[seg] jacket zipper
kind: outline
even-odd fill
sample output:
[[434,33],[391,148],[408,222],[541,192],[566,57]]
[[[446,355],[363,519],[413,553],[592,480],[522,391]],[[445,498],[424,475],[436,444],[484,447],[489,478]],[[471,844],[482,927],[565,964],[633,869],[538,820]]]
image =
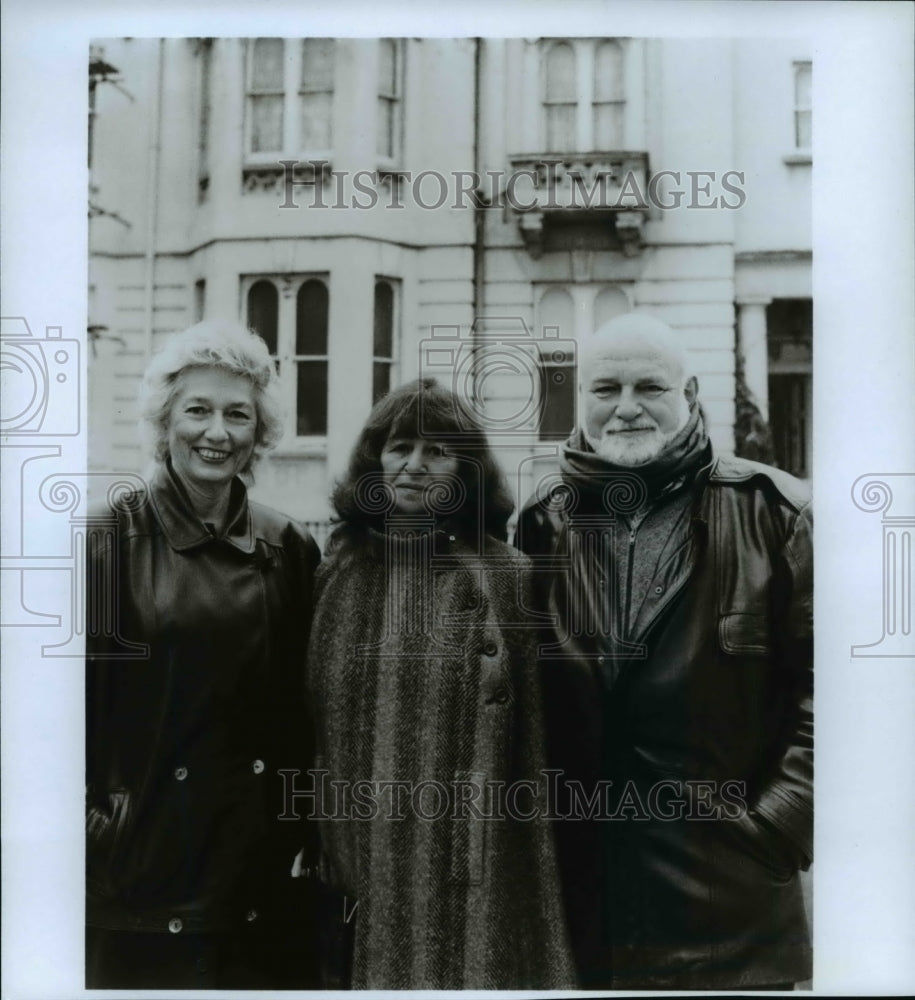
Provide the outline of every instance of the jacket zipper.
[[622,637],[628,641],[630,637],[630,628],[631,596],[634,558],[633,558],[636,534],[636,527],[631,527],[629,533],[629,544],[628,548],[626,581],[625,598],[623,605],[623,620],[622,624],[623,628]]

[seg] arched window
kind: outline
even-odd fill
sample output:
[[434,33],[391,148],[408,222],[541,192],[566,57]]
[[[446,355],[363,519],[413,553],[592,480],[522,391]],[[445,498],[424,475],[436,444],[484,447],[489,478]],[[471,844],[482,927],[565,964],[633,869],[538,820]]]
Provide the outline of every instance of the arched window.
[[333,39],[319,38],[296,39],[258,38],[248,43],[246,62],[246,101],[245,147],[248,160],[257,163],[275,163],[278,154],[287,154],[292,157],[330,153],[332,146],[333,102],[335,63],[335,43]]
[[372,396],[373,404],[391,389],[395,342],[395,290],[392,283],[385,279],[378,279],[375,284],[374,299],[373,373]]
[[309,278],[300,286],[296,299],[296,326],[294,363],[296,371],[296,433],[300,436],[327,434],[327,372],[328,292],[324,281]]
[[575,149],[576,140],[576,109],[577,105],[576,62],[575,52],[569,43],[552,43],[546,52],[544,71],[544,94],[543,101],[545,121],[545,138],[548,151],[563,151]]
[[595,150],[615,150],[624,148],[623,116],[625,103],[623,69],[623,55],[620,43],[614,40],[600,42],[595,50],[592,106],[594,145]]
[[302,41],[301,83],[299,90],[299,106],[301,118],[301,126],[299,136],[299,147],[301,151],[318,150],[330,150],[332,143],[332,107],[334,83],[334,44],[332,39],[310,38]]
[[274,358],[278,352],[278,291],[273,282],[268,280],[261,280],[254,283],[249,289],[247,299],[247,325],[261,336],[267,345]]
[[629,301],[625,293],[621,289],[610,286],[603,289],[596,296],[594,308],[594,326],[595,330],[617,316],[622,315],[630,311]]
[[378,63],[376,152],[387,160],[396,160],[399,155],[402,132],[402,88],[403,40],[388,38],[379,39]]
[[264,339],[275,361],[287,414],[286,437],[320,436],[327,433],[328,325],[329,303],[326,277],[277,275],[243,279],[248,288],[244,296],[246,324]]
[[279,38],[258,38],[253,43],[249,63],[248,106],[249,112],[249,151],[254,152],[281,152],[284,147],[284,77],[283,58],[285,41]]
[[576,366],[570,343],[574,340],[574,307],[572,297],[565,289],[554,288],[544,292],[539,303],[539,324],[544,339],[540,343],[540,405],[538,426],[540,440],[563,439],[572,431],[575,419]]
[[579,38],[562,40],[548,39],[541,43],[541,60],[544,151],[554,153],[619,151],[627,148],[624,125],[626,96],[625,90],[627,41],[618,39]]

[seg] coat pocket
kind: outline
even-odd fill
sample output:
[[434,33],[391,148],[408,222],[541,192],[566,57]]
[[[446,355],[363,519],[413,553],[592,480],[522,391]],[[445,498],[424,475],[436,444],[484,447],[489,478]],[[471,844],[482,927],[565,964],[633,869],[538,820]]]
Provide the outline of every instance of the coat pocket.
[[772,651],[770,621],[767,615],[740,612],[721,615],[719,621],[719,641],[723,652],[734,655],[769,655]]
[[752,864],[763,870],[771,882],[778,885],[790,882],[796,875],[798,867],[788,855],[787,845],[783,843],[777,832],[771,829],[765,824],[757,821],[747,812],[735,819],[722,821],[721,829],[726,839],[745,858]]
[[117,868],[117,864],[130,814],[130,803],[129,792],[123,788],[109,791],[107,807],[97,804],[88,805],[86,815],[86,869],[87,885],[106,895],[112,892]]

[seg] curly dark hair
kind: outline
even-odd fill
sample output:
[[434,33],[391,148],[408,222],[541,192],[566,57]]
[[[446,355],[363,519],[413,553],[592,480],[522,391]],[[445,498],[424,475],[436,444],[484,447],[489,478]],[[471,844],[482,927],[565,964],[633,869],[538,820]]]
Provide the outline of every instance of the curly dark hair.
[[374,513],[365,504],[366,483],[381,484],[381,452],[391,435],[423,439],[443,439],[448,449],[459,461],[457,476],[464,487],[464,502],[449,519],[449,525],[465,533],[474,534],[481,529],[486,534],[505,540],[507,522],[515,507],[504,474],[495,459],[483,428],[474,414],[450,391],[431,378],[423,378],[409,383],[387,394],[374,406],[354,446],[346,474],[335,486],[331,499],[337,514],[338,531],[368,526],[380,528],[386,512]]

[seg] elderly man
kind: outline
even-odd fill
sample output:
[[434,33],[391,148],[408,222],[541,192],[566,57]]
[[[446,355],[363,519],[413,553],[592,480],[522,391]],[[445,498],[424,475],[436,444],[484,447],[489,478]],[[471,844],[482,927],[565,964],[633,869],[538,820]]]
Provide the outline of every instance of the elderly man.
[[812,858],[812,578],[811,513],[803,484],[774,468],[713,452],[684,352],[669,327],[653,317],[634,313],[609,321],[586,344],[580,360],[580,426],[564,446],[560,483],[526,504],[519,523],[518,546],[539,560],[553,627],[542,648],[557,831],[569,921],[583,985],[594,988],[673,989],[786,988],[810,976],[810,945],[798,873]]

